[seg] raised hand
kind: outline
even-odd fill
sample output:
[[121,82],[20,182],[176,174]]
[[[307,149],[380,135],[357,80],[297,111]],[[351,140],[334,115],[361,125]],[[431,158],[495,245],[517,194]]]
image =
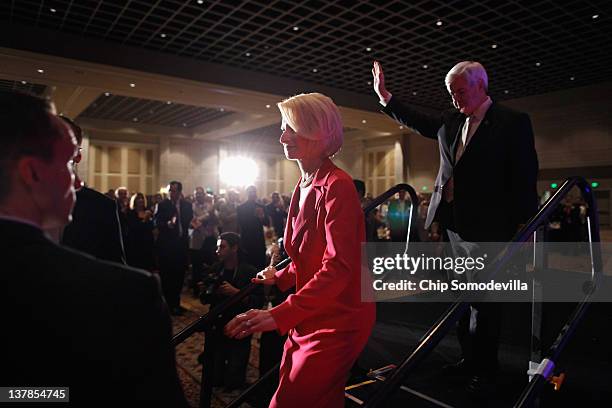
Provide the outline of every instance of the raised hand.
[[375,91],[379,97],[381,101],[387,102],[391,99],[391,94],[386,90],[385,85],[385,80],[383,70],[381,65],[378,61],[374,61],[372,70],[373,80],[373,87]]

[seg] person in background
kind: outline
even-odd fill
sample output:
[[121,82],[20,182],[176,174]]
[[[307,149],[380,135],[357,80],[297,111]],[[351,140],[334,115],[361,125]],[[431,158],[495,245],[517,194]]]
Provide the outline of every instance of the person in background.
[[192,289],[196,298],[198,294],[198,288],[197,284],[202,278],[204,268],[213,264],[216,260],[215,250],[217,245],[218,227],[218,218],[214,206],[212,195],[207,195],[202,187],[196,187],[194,194],[195,199],[192,205],[193,209],[193,218],[191,222],[191,227],[193,231],[190,238],[190,255],[192,267]]
[[182,315],[184,310],[180,305],[180,296],[188,263],[189,237],[187,233],[194,215],[191,204],[182,199],[182,183],[178,181],[171,181],[168,186],[169,197],[158,204],[157,211],[154,216],[154,222],[159,232],[157,243],[158,261],[164,295],[173,315]]
[[126,245],[127,247],[128,265],[144,269],[150,271],[154,271],[156,267],[154,259],[154,232],[153,213],[147,207],[146,197],[140,192],[133,195],[130,200],[129,210],[127,214],[128,232]]
[[[62,244],[86,253],[100,259],[125,264],[126,260],[123,237],[116,201],[88,187],[76,175],[75,183],[76,195],[76,203],[72,212],[72,221],[64,227],[59,239]],[[70,119],[64,116],[59,116],[71,129],[79,146],[77,154],[73,160],[74,169],[77,174],[77,167],[82,158],[81,151],[81,145],[83,137],[82,129]]]
[[248,263],[260,269],[266,266],[266,251],[264,235],[264,225],[268,225],[269,223],[265,215],[265,207],[257,202],[257,190],[255,186],[250,186],[246,189],[247,197],[247,201],[237,207],[237,212],[238,224],[243,244],[242,248],[246,254],[246,259]]
[[398,193],[398,198],[390,199],[387,214],[387,219],[390,231],[391,240],[394,242],[406,242],[408,231],[410,211],[412,204],[406,197],[406,191],[400,190]]
[[271,203],[265,206],[265,211],[266,215],[270,220],[269,224],[274,228],[274,232],[277,237],[283,237],[284,233],[284,229],[286,221],[287,215],[287,211],[281,198],[280,194],[277,192],[273,192],[271,196]]
[[237,208],[239,204],[239,196],[237,191],[233,190],[227,190],[227,196],[224,203],[219,203],[219,212],[220,228],[222,232],[234,232],[238,233],[239,229],[237,213]]
[[[243,255],[240,250],[241,240],[238,234],[231,232],[227,232],[219,235],[217,243],[217,253],[219,261],[208,268],[208,279],[200,283],[203,291],[201,298],[202,303],[209,304],[211,309],[240,291],[251,283],[251,279],[256,276],[257,269],[242,260]],[[229,319],[218,324],[206,333],[206,344],[202,358],[203,368],[215,386],[224,386],[227,391],[242,387],[245,382],[246,371],[251,349],[251,336],[247,336],[240,339],[227,339],[223,333],[223,328]],[[227,312],[227,316],[234,316],[253,308],[261,308],[263,304],[263,291],[260,287],[240,303]],[[207,287],[207,280],[209,285],[215,285],[212,287]]]

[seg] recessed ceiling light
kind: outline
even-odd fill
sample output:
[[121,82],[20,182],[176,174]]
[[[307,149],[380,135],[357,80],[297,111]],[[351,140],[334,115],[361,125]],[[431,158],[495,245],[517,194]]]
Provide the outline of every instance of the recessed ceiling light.
[[183,123],[182,125],[183,127],[187,127],[187,123]]
[[364,119],[363,121],[362,119],[362,123],[365,124],[368,122]]
[[223,108],[218,109],[221,111],[219,112],[223,112],[226,110]]
[[104,95],[108,97],[109,96],[112,94],[109,92],[105,92]]
[[197,0],[197,3],[201,5],[202,4],[204,3],[204,0]]
[[496,44],[492,44],[491,47],[493,49],[495,49],[499,46]]
[[399,127],[400,130],[403,130],[404,128],[401,124]]
[[367,52],[371,52],[372,50],[372,48],[371,47],[367,47],[366,50]]
[[318,69],[317,68],[313,68],[312,71],[313,73],[317,73],[318,71]]
[[417,94],[417,92],[415,91],[411,93],[413,94],[411,95],[416,96]]
[[136,86],[135,83],[130,83],[130,87],[134,88]]
[[136,117],[134,117],[133,120],[134,122],[138,122],[138,118]]
[[44,70],[42,69],[38,69],[37,72],[41,74],[45,73],[44,72]]
[[246,57],[250,57],[252,55],[248,52],[246,53],[245,54]]
[[423,69],[427,69],[428,68],[428,64],[427,66],[426,64],[422,66]]
[[542,65],[541,64],[540,62],[536,62],[535,65],[536,66],[538,67]]
[[169,105],[173,103],[171,101],[167,101],[166,104]]
[[166,38],[167,35],[165,33],[161,33],[160,36],[162,38]]
[[572,82],[573,81],[575,80],[575,77],[573,76],[569,78]]
[[439,19],[436,23],[437,26],[442,26],[443,24],[444,23],[440,20]]
[[299,27],[295,26],[293,27],[293,31],[298,31],[299,29]]
[[370,81],[367,82],[368,85],[372,85],[372,82]]
[[268,104],[264,105],[267,107],[265,108],[269,108],[268,109],[272,106]]
[[510,92],[508,90],[504,90],[504,94],[508,94]]
[[50,8],[50,12],[55,13],[56,13],[57,10],[53,8]]
[[596,14],[592,16],[592,19],[597,19],[600,17],[598,16],[600,15]]
[[21,84],[25,85],[26,83],[27,85],[27,81],[23,80],[22,79]]

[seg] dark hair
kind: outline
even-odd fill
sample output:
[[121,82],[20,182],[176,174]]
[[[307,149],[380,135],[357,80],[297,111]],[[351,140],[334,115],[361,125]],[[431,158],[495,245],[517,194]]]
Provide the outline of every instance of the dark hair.
[[82,144],[83,135],[82,128],[78,125],[71,119],[65,116],[61,115],[60,114],[59,118],[65,121],[71,128],[79,146]]
[[182,192],[182,189],[183,187],[181,182],[174,180],[173,180],[168,183],[169,186],[174,185],[176,185],[178,190],[178,192]]
[[219,235],[218,239],[221,240],[225,240],[230,246],[231,247],[239,246],[240,244],[240,235],[234,232],[224,232]]
[[1,90],[0,95],[0,123],[2,127],[0,142],[0,191],[6,192],[10,190],[9,168],[19,159],[24,156],[35,156],[47,161],[52,160],[54,143],[63,136],[61,130],[52,120],[53,110],[51,103],[44,99],[20,92]]

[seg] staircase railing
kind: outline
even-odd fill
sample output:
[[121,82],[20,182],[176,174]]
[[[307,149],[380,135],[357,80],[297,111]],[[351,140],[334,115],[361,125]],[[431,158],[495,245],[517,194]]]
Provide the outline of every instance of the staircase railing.
[[[508,246],[499,254],[493,262],[489,277],[494,277],[498,271],[504,268],[519,249],[518,243],[526,243],[537,228],[546,223],[562,201],[575,185],[579,188],[588,205],[588,219],[591,236],[591,253],[593,257],[593,291],[596,285],[596,280],[602,270],[602,262],[600,248],[592,243],[599,243],[599,227],[596,203],[591,188],[583,177],[572,177],[567,179],[530,220],[515,235]],[[441,340],[455,325],[469,307],[468,295],[463,294],[427,332],[422,338],[414,351],[403,360],[394,371],[375,391],[364,405],[368,408],[382,407],[418,365],[437,345]],[[592,290],[575,311],[549,353],[549,361],[554,362],[565,346],[587,309]],[[550,374],[550,370],[543,370],[535,376],[521,397],[517,406],[522,407],[531,402],[537,394]]]

